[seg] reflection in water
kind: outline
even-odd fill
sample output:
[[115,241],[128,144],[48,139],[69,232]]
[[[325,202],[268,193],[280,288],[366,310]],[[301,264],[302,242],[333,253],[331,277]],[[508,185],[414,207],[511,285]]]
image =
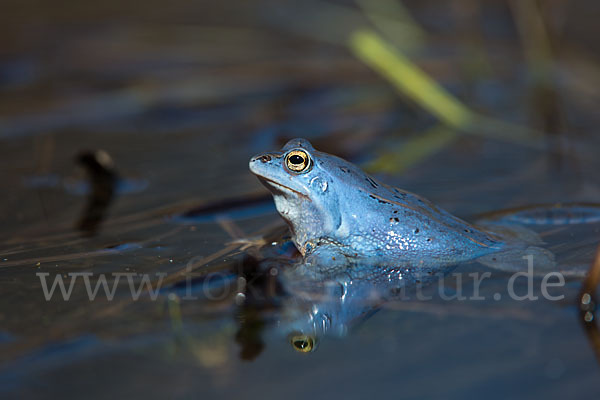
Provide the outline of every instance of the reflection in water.
[[[352,327],[371,316],[385,303],[389,301],[406,299],[413,296],[417,288],[430,283],[437,275],[431,270],[424,269],[418,272],[403,267],[374,265],[361,262],[342,270],[329,271],[323,274],[308,271],[302,263],[283,274],[283,281],[288,297],[282,303],[282,309],[278,326],[287,336],[294,350],[301,352],[315,351],[320,340],[324,336],[344,337]],[[451,268],[448,268],[437,272],[446,273]]]
[[[376,266],[364,261],[345,268],[321,271],[296,260],[268,256],[260,261],[253,257],[245,256],[238,270],[238,291],[235,298],[238,305],[237,322],[239,327],[235,337],[236,342],[241,346],[240,359],[253,360],[264,350],[265,344],[263,337],[267,331],[274,331],[276,336],[289,342],[296,352],[308,353],[316,350],[321,339],[327,336],[344,337],[352,327],[372,315],[387,301],[411,297],[418,285],[427,284],[436,277],[433,270],[421,269],[421,272],[395,266]],[[281,253],[292,245],[290,241],[269,250]]]
[[[354,327],[370,317],[387,303],[397,304],[401,300],[418,298],[417,292],[424,286],[433,287],[432,281],[450,273],[451,269],[414,271],[403,267],[374,265],[364,260],[343,268],[322,270],[300,262],[289,237],[272,245],[259,246],[252,256],[247,253],[238,265],[221,266],[221,270],[234,272],[235,277],[229,277],[228,282],[235,282],[236,292],[233,296],[237,309],[235,313],[238,328],[234,339],[240,347],[239,357],[243,360],[254,360],[264,351],[268,343],[267,336],[276,341],[288,343],[298,353],[310,353],[317,350],[324,337],[343,337]],[[600,334],[594,318],[595,306],[594,294],[596,284],[590,284],[581,298],[581,314],[592,349],[600,356]],[[597,282],[600,277],[600,254],[589,274]]]
[[[277,308],[278,298],[283,294],[282,289],[277,279],[277,274],[270,271],[277,271],[269,268],[268,263],[262,263],[252,256],[246,256],[242,263],[237,281],[238,285],[235,300],[239,307],[236,315],[239,327],[234,340],[241,346],[239,355],[242,360],[253,360],[264,350],[265,344],[262,336],[266,325],[263,315],[273,311]],[[263,269],[266,265],[267,269]]]
[[82,215],[77,224],[77,229],[81,231],[84,236],[91,236],[95,235],[101,223],[104,219],[114,196],[116,182],[118,181],[118,176],[114,168],[114,164],[111,157],[104,151],[98,150],[96,151],[87,151],[83,152],[77,157],[77,161],[86,171],[90,184],[91,189],[89,193],[87,203]]
[[235,340],[241,347],[239,355],[240,359],[249,361],[254,359],[261,354],[265,346],[262,336],[265,324],[261,317],[260,313],[256,310],[252,308],[244,308],[241,311],[238,317],[240,322],[238,332],[236,333]]

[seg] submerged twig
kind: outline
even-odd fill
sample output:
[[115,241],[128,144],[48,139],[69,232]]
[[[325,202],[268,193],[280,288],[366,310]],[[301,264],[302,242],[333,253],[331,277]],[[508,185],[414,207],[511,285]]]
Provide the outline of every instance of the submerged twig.
[[[186,266],[170,274],[163,279],[156,281],[152,286],[152,290],[160,286],[164,287],[169,286],[190,278],[192,273],[199,268],[203,268],[203,273],[207,274],[221,269],[229,264],[219,264],[213,268],[207,268],[206,265],[222,257],[230,256],[237,251],[248,247],[247,242],[242,240],[236,240],[225,247],[207,256],[190,260]],[[272,231],[278,227],[282,227],[281,221],[277,221],[276,223],[268,225],[261,229],[249,235],[249,237],[267,236]]]

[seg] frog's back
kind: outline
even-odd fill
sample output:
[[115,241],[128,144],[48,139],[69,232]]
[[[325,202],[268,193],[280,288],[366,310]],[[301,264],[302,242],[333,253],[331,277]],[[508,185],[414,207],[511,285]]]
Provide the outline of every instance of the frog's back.
[[445,264],[471,259],[503,249],[504,243],[500,237],[470,224],[437,207],[427,200],[415,194],[380,183],[353,165],[335,157],[323,154],[323,159],[328,162],[327,169],[337,182],[344,182],[337,189],[345,201],[340,203],[342,222],[340,229],[340,238],[346,237],[345,241],[351,251],[364,255],[390,258],[407,261],[412,264],[424,261]]

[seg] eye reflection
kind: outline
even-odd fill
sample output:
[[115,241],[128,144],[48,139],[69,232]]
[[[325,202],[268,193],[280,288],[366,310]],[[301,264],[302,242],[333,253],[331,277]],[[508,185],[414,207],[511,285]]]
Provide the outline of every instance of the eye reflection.
[[296,352],[307,353],[314,351],[315,349],[316,340],[312,336],[300,334],[294,334],[290,336],[290,343]]

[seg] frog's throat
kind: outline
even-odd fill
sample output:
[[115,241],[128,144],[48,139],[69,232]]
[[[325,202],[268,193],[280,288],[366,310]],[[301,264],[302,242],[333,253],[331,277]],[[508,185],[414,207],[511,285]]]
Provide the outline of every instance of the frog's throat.
[[274,187],[274,188],[279,190],[283,189],[284,191],[288,191],[293,193],[300,197],[309,201],[313,201],[307,195],[303,193],[281,184],[275,181],[265,177],[257,175],[257,176],[263,183],[264,184]]

